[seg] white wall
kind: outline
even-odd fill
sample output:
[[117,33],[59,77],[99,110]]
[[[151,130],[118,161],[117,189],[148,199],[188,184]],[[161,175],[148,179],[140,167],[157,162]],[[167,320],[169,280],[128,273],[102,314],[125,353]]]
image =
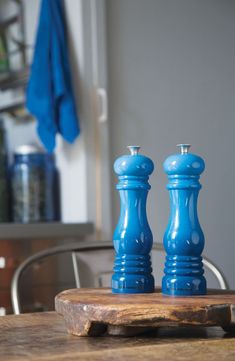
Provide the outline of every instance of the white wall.
[[83,125],[85,120],[80,109],[82,106],[80,99],[82,91],[78,83],[82,82],[82,77],[84,66],[83,35],[82,5],[82,1],[74,0],[67,0],[65,1],[68,32],[68,38],[70,50],[71,70],[73,82],[75,97],[77,104],[77,109],[80,120],[81,133],[72,146],[63,141],[59,135],[57,138],[57,146],[56,151],[58,168],[60,169],[61,187],[62,215],[63,222],[84,222],[88,220],[87,205],[86,167],[85,141],[83,129]]
[[[161,242],[167,224],[169,209],[168,195],[165,187],[167,180],[162,168],[162,163],[167,156],[177,151],[175,145],[182,142],[192,143],[192,151],[199,154],[206,160],[206,170],[201,179],[203,187],[199,200],[199,215],[206,239],[205,254],[213,260],[223,269],[230,283],[231,287],[235,287],[234,269],[235,249],[234,215],[235,193],[234,189],[235,179],[234,161],[235,109],[235,1],[229,0],[108,0],[107,4],[110,113],[111,121],[111,149],[112,161],[119,155],[127,152],[125,147],[129,144],[138,144],[142,146],[142,152],[153,159],[156,169],[150,180],[152,187],[149,195],[148,214],[155,241]],[[117,180],[113,177],[113,223],[116,224],[119,211],[119,201],[114,186]]]

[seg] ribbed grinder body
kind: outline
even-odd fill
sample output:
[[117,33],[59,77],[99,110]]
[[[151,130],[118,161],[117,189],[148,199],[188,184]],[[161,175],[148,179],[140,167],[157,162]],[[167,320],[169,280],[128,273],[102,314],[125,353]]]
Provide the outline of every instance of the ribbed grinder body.
[[201,187],[199,182],[200,174],[204,171],[205,165],[203,159],[196,155],[188,153],[189,145],[181,145],[181,154],[176,154],[168,157],[164,163],[164,171],[167,173],[169,182],[167,186],[170,196],[170,219],[164,237],[164,246],[166,253],[166,259],[164,272],[165,274],[162,281],[162,290],[163,294],[174,296],[185,296],[202,295],[206,294],[206,280],[204,274],[202,259],[201,255],[204,247],[204,235],[199,223],[197,212],[197,202],[199,191]]
[[148,293],[154,291],[154,279],[152,275],[152,271],[150,254],[152,247],[153,240],[152,233],[147,220],[146,207],[147,196],[150,186],[148,182],[149,176],[153,171],[154,167],[153,162],[148,158],[142,155],[138,154],[139,147],[135,146],[130,146],[131,155],[125,155],[117,159],[114,164],[115,173],[118,175],[119,181],[116,187],[119,192],[121,205],[119,221],[114,232],[113,240],[114,246],[116,252],[114,266],[114,273],[112,277],[112,293]]

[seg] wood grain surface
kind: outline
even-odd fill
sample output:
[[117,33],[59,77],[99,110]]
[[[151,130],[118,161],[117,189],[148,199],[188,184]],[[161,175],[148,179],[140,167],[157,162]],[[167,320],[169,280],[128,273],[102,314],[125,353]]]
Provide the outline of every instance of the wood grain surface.
[[0,361],[77,361],[81,360],[88,361],[147,361],[154,360],[158,361],[162,360],[173,361],[208,361],[209,359],[223,361],[235,361],[235,339],[228,335],[219,327],[177,328],[162,328],[145,336],[141,336],[128,338],[116,337],[78,337],[68,334],[64,322],[63,318],[54,312],[45,313],[25,314],[17,316],[8,316],[0,317]]
[[67,327],[69,333],[80,336],[97,336],[105,333],[114,334],[127,336],[147,331],[151,328],[166,326],[219,326],[233,329],[233,310],[235,303],[235,293],[213,292],[205,296],[187,297],[173,297],[163,296],[158,289],[155,293],[147,294],[112,294],[110,289],[73,289],[64,291],[55,297],[55,308],[58,313],[64,316]]

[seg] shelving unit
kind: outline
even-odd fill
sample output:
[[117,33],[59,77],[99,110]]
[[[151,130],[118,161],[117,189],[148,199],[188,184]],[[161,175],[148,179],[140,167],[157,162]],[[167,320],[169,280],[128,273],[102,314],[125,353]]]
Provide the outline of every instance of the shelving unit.
[[[99,107],[95,110],[95,103],[100,101],[98,90],[94,100],[91,90],[98,87],[106,89],[107,79],[102,57],[104,47],[102,42],[98,55],[91,45],[97,43],[101,28],[96,28],[96,22],[93,15],[99,16],[94,3],[92,8],[86,0],[65,3],[68,21],[69,44],[71,48],[71,69],[73,73],[74,90],[77,102],[83,110],[80,115],[81,127],[82,131],[79,140],[70,147],[59,138],[56,151],[57,164],[61,177],[61,186],[62,192],[61,203],[63,222],[76,222],[90,220],[94,221],[95,227],[90,223],[72,223],[16,224],[0,224],[0,257],[8,258],[12,267],[8,269],[0,269],[0,308],[5,300],[7,314],[11,312],[9,286],[15,267],[27,257],[39,251],[67,241],[94,239],[94,228],[99,239],[110,239],[111,227],[111,213],[109,179],[110,175],[109,160],[109,149],[107,140],[108,128],[108,122],[98,123],[99,113]],[[48,305],[54,294],[65,288],[69,278],[67,274],[71,265],[71,257],[67,254],[67,258],[49,259],[45,263],[39,263],[23,277],[21,286],[24,301],[31,305],[33,310],[35,304]],[[6,74],[0,79],[0,88],[6,97],[1,110],[7,113],[6,119],[17,117],[24,105],[24,97],[21,98],[28,76],[28,67],[24,69]],[[25,15],[20,17],[25,19],[23,33],[25,33],[26,45],[31,45],[27,50],[27,63],[30,64],[36,28],[38,8],[33,2],[20,0],[24,5]],[[32,140],[35,133],[31,122],[19,123],[18,118],[16,123],[9,121],[7,127],[7,133],[12,135],[15,130],[22,129],[19,125],[25,126],[24,143]],[[9,151],[11,155],[22,135],[20,131],[15,142],[15,136],[9,136]],[[97,61],[97,70],[91,69],[91,61]],[[100,24],[105,25],[102,16],[98,19]],[[95,71],[99,74],[98,85],[96,81]],[[87,33],[87,28],[92,29],[94,34]],[[8,103],[8,94],[11,102],[13,96],[13,102]],[[84,80],[82,85],[80,82],[81,76]],[[100,150],[98,144],[100,138]],[[105,2],[101,1],[102,7]]]
[[[94,232],[94,225],[90,222],[65,224],[57,222],[53,223],[42,223],[28,224],[6,223],[0,224],[0,315],[12,312],[11,306],[10,287],[12,277],[18,265],[27,257],[36,252],[53,246],[59,243],[67,241],[81,241],[85,239]],[[55,258],[46,260],[43,264],[39,263],[26,276],[25,282],[22,282],[22,293],[25,295],[26,311],[45,310],[53,308],[52,302],[55,294],[60,290],[66,288],[66,285],[70,285],[71,279],[69,268],[71,264],[70,258],[67,254],[65,257]],[[61,275],[61,266],[62,264],[63,270]]]
[[23,69],[18,71],[12,71],[8,72],[3,75],[1,73],[0,82],[0,90],[3,91],[11,89],[21,88],[26,86],[29,74],[29,68],[27,67]]
[[[8,113],[12,115],[15,110],[24,107],[24,99],[23,92],[27,84],[29,73],[29,65],[26,58],[26,54],[29,47],[26,43],[24,17],[24,0],[13,0],[8,4],[15,5],[15,10],[14,14],[11,14],[11,9],[9,16],[0,19],[0,33],[1,39],[5,45],[4,48],[4,52],[6,59],[6,68],[1,70],[0,75],[0,91],[3,95],[10,91],[12,95],[8,96],[10,104],[3,102],[0,107],[0,113]],[[11,92],[17,90],[17,95]],[[17,57],[17,61],[13,61],[15,56]],[[21,95],[19,100],[19,91],[21,91]],[[28,118],[26,114],[25,119]],[[13,33],[11,28],[13,28]]]

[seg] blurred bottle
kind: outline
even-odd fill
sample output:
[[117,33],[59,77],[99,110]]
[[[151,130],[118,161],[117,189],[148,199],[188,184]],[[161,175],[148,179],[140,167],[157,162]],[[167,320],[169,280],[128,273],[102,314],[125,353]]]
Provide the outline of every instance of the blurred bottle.
[[4,123],[2,119],[0,119],[0,222],[5,222],[9,221],[9,199],[8,178],[8,174],[7,155],[6,138],[4,126]]
[[4,75],[5,73],[9,71],[9,70],[8,51],[7,46],[6,36],[4,32],[1,32],[0,35],[0,76],[2,72]]
[[58,221],[60,215],[59,202],[58,172],[55,166],[54,156],[46,153],[39,147],[32,145],[22,145],[16,149],[14,156],[14,161],[11,172],[12,196],[12,218],[14,222],[28,223],[33,222],[43,222]]
[[50,221],[60,221],[61,216],[60,203],[60,181],[59,174],[58,170],[55,165],[55,159],[54,154],[44,153],[45,160],[46,176],[46,186],[47,184],[45,197],[47,201],[46,202],[47,205],[45,211],[46,211],[45,218]]

